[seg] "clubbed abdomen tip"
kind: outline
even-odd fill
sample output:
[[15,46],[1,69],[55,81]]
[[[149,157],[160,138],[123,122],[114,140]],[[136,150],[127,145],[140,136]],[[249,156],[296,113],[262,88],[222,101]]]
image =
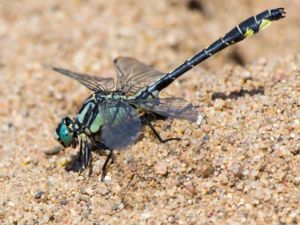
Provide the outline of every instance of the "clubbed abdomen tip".
[[283,8],[276,8],[278,9],[274,9],[270,10],[272,17],[273,20],[277,20],[285,17],[286,15],[285,9]]

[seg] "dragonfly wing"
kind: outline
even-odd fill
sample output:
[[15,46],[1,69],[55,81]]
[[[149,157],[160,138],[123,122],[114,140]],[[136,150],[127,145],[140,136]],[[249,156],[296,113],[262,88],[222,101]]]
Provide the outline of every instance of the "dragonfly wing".
[[156,113],[165,117],[170,117],[188,120],[194,122],[196,122],[198,118],[199,114],[199,113],[194,107],[191,103],[188,102],[181,98],[177,98],[171,97],[173,98],[166,98],[158,99],[160,98],[144,99],[135,99],[130,102],[130,104],[132,104],[138,107],[140,107],[148,111]]
[[113,100],[108,101],[101,106],[101,113],[104,118],[104,123],[101,129],[101,131],[98,137],[96,137],[96,140],[104,144],[107,148],[112,149],[121,149],[131,144],[135,143],[139,136],[142,124],[138,113],[136,109],[128,104],[122,101]]
[[103,91],[112,89],[114,86],[114,82],[113,78],[103,78],[89,75],[80,73],[73,72],[62,68],[54,67],[53,66],[53,70],[62,74],[66,76],[76,80],[84,85],[88,88],[94,91],[99,91],[97,90]]
[[157,71],[150,66],[143,63],[133,58],[127,57],[120,57],[114,60],[114,66],[116,70],[118,79],[117,80],[117,89],[122,91],[128,95],[132,95],[136,93],[141,89],[150,84],[154,82],[165,75],[164,73]]

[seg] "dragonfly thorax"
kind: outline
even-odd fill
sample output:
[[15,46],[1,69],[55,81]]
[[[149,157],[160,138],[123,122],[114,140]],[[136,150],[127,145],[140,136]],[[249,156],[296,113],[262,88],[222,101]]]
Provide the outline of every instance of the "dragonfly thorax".
[[106,130],[107,133],[107,129],[113,130],[115,129],[119,129],[120,123],[124,123],[127,117],[133,112],[135,117],[137,115],[132,107],[126,103],[127,97],[123,94],[117,91],[111,92],[95,92],[85,100],[76,117],[75,118],[76,128],[76,132],[79,136],[83,133],[88,136],[101,135],[104,126]]

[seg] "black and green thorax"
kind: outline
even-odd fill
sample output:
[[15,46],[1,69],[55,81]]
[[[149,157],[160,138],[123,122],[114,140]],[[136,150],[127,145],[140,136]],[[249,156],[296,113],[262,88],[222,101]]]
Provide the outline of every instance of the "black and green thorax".
[[115,91],[117,92],[96,92],[89,96],[84,102],[75,118],[75,130],[77,135],[84,133],[89,136],[100,132],[102,126],[106,123],[110,122],[117,121],[118,117],[122,116],[122,102],[127,99],[122,93]]

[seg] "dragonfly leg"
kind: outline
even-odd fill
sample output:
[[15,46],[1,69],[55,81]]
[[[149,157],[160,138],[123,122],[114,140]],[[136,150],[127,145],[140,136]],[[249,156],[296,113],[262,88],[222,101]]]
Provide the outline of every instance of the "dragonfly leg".
[[112,159],[112,163],[114,161],[113,150],[110,150],[109,155],[108,155],[104,164],[102,168],[101,181],[104,181],[105,176],[107,171],[106,170],[107,165],[109,160]]
[[158,132],[151,123],[151,122],[146,119],[147,120],[145,120],[147,124],[150,128],[161,143],[165,143],[169,141],[173,141],[174,140],[179,141],[182,139],[178,138],[172,138],[164,139],[160,136]]
[[90,155],[91,153],[89,145],[87,141],[83,141],[83,144],[81,141],[80,146],[80,160],[82,164],[82,166],[80,170],[79,175],[81,174],[83,170],[87,167],[90,161]]

